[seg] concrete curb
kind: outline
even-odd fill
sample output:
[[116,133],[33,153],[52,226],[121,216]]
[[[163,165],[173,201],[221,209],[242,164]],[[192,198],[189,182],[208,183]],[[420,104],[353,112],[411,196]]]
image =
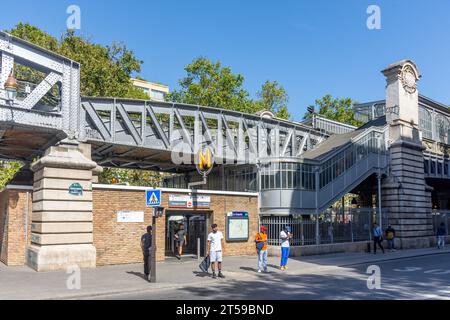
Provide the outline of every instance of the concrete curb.
[[370,261],[360,262],[342,265],[339,265],[339,267],[348,267],[362,265],[369,263],[376,262],[392,261],[399,260],[407,259],[411,258],[415,258],[433,255],[437,255],[450,254],[450,253],[449,249],[448,251],[440,251],[424,253],[420,253],[408,256],[398,257],[389,257],[391,258],[386,257],[385,259],[374,259],[376,260],[371,259]]
[[[50,298],[41,298],[37,300],[72,300],[89,298],[102,297],[140,293],[145,293],[151,291],[161,291],[173,289],[180,289],[191,286],[196,287],[211,283],[211,278],[207,277],[208,280],[204,280],[179,284],[158,284],[154,287],[144,288],[129,290],[115,290],[100,292],[69,295],[54,296]],[[284,273],[276,273],[280,275],[299,275],[307,273],[330,270],[341,268],[363,265],[370,263],[392,261],[436,255],[450,254],[450,250],[445,251],[425,252],[399,257],[380,256],[380,258],[370,259],[363,261],[353,263],[305,268],[298,272],[288,271]],[[218,279],[218,281],[236,281],[240,279],[244,276],[248,279],[258,280],[263,279],[265,275],[261,275],[257,273],[241,272],[231,271],[227,273],[227,278],[223,280]],[[273,273],[269,275],[275,275]]]

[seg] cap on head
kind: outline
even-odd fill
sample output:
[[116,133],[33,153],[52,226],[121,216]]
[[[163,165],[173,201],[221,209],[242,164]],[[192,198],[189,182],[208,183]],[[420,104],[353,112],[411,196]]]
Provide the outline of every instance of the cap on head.
[[267,230],[268,229],[264,226],[261,226],[260,228],[261,232],[266,232]]

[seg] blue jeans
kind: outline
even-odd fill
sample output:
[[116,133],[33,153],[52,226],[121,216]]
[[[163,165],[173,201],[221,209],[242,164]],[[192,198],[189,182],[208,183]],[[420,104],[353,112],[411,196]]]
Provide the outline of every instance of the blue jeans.
[[267,271],[268,259],[268,251],[266,250],[260,250],[258,256],[258,269],[261,270]]
[[287,265],[290,251],[290,247],[284,247],[280,248],[282,249],[281,261],[280,266],[283,267]]
[[388,244],[388,249],[394,249],[395,245],[394,247],[394,240],[393,239],[391,240],[387,240]]

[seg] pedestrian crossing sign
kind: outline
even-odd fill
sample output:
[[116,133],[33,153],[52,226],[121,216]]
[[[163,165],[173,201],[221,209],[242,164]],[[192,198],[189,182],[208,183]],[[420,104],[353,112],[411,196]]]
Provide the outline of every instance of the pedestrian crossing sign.
[[159,207],[161,204],[161,190],[152,189],[150,190],[146,190],[146,206],[149,207]]

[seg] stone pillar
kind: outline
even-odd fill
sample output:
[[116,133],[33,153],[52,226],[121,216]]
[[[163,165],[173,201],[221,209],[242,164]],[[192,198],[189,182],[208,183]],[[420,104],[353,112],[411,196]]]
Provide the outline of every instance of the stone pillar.
[[64,270],[69,266],[76,265],[82,268],[96,268],[96,250],[93,244],[92,188],[93,170],[97,167],[96,163],[90,160],[90,145],[78,145],[62,144],[58,146],[50,147],[42,158],[32,164],[31,168],[34,173],[32,226],[31,227],[31,244],[27,250],[27,265],[38,271]]
[[388,178],[384,180],[382,188],[382,206],[389,211],[389,221],[396,231],[402,248],[429,247],[432,234],[430,189],[426,184],[424,173],[423,147],[418,127],[419,119],[419,109],[417,83],[421,76],[415,64],[408,59],[389,66],[383,73],[387,78],[386,101],[386,119],[389,126],[390,160],[390,167]]

